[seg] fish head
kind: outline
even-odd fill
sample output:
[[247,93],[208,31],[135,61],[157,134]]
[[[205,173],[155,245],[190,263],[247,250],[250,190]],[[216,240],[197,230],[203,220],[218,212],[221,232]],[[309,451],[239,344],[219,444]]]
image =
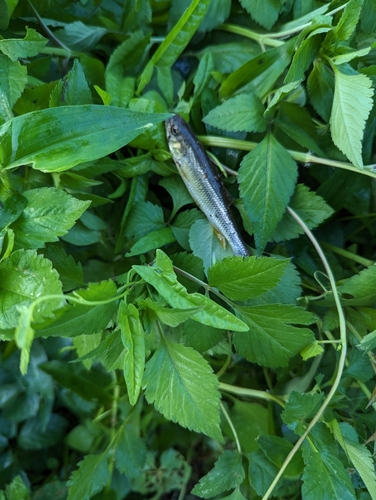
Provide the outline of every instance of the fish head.
[[174,116],[166,120],[165,123],[166,135],[168,144],[170,151],[173,156],[175,161],[177,161],[184,157],[187,147],[186,138],[186,130],[188,126],[184,120],[178,115],[174,115]]

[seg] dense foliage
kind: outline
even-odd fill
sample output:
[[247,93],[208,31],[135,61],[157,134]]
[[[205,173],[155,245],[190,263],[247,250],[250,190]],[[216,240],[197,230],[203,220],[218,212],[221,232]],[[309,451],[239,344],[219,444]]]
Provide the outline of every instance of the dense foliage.
[[[376,253],[375,127],[374,85],[376,75],[375,0],[191,0],[0,0],[0,339],[0,499],[181,499],[188,498],[343,500],[376,500],[376,479],[373,453],[375,437]],[[221,242],[188,193],[168,152],[163,122],[175,111],[189,121],[217,165],[234,200],[232,210],[252,256],[236,257]]]

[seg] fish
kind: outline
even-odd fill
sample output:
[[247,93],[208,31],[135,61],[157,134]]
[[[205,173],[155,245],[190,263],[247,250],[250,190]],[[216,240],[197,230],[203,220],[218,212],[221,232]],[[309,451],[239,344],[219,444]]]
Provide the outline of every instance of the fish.
[[191,128],[178,114],[165,121],[166,137],[170,152],[180,175],[194,201],[205,215],[219,237],[223,237],[228,243],[235,255],[244,257],[250,255],[248,248],[241,236],[229,207],[231,200],[231,196],[221,181],[219,173],[214,167],[205,150]]

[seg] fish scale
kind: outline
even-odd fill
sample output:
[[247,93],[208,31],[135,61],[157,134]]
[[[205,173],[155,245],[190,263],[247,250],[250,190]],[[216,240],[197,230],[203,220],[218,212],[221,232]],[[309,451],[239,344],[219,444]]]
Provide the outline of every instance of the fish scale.
[[229,244],[236,256],[249,256],[249,251],[238,230],[226,200],[231,200],[230,195],[224,186],[203,147],[188,124],[178,115],[174,115],[173,117],[165,121],[166,134],[169,148],[180,175],[192,197],[214,228]]

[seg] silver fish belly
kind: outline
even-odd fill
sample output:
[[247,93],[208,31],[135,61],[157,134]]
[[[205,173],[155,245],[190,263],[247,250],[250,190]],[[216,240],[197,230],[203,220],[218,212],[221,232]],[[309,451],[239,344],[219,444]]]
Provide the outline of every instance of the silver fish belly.
[[236,256],[249,256],[249,251],[240,235],[228,206],[228,200],[230,196],[211,163],[203,147],[189,126],[178,114],[165,121],[166,134],[169,147],[172,157],[185,184],[192,197],[217,232],[226,239]]

